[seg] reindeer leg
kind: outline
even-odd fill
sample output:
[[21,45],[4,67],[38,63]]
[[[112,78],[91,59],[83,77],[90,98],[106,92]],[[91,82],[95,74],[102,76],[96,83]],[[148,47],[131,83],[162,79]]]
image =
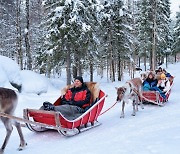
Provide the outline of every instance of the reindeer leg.
[[135,106],[135,97],[133,100],[133,104],[132,102],[133,106],[133,111],[132,116],[135,116],[136,115]]
[[138,96],[136,96],[135,99],[136,111],[138,111]]
[[120,118],[124,118],[124,113],[125,101],[123,99],[122,106],[122,110]]
[[6,136],[0,150],[0,153],[4,154],[3,153],[5,148],[8,142],[10,137],[13,130],[12,124],[10,119],[6,118],[2,117],[4,118],[1,118],[2,121],[6,129],[6,133],[7,131]]
[[25,141],[22,131],[21,127],[19,122],[15,122],[15,126],[18,132],[20,139],[20,144],[18,150],[20,151],[24,149],[24,148],[27,144]]
[[138,99],[139,97],[139,103],[142,109],[144,109],[144,106],[142,102],[142,99],[139,95]]
[[142,102],[142,87],[140,87],[138,93],[139,102],[142,109],[144,109],[144,106]]

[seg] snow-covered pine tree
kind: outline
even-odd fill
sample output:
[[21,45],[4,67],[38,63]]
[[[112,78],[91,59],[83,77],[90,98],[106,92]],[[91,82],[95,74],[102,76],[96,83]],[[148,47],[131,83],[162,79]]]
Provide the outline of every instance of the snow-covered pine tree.
[[143,1],[139,1],[138,0],[137,5],[139,9],[137,20],[139,34],[138,32],[139,49],[139,51],[141,56],[144,57],[144,65],[146,71],[146,67],[147,57],[151,56],[150,55],[150,40],[151,32],[152,22],[151,24],[149,15],[151,10],[150,11],[150,7],[149,4],[147,0],[141,0]]
[[31,36],[30,38],[30,42],[32,54],[33,66],[33,70],[36,70],[38,72],[44,73],[46,72],[43,72],[42,65],[40,62],[36,61],[41,59],[40,58],[39,55],[43,53],[44,50],[43,45],[44,47],[45,37],[45,33],[47,32],[45,26],[47,26],[43,24],[43,19],[45,20],[46,15],[44,14],[43,3],[42,5],[42,0],[31,0],[30,3],[30,32]]
[[93,27],[95,20],[94,13],[92,13],[96,11],[93,10],[96,3],[96,1],[86,0],[87,1],[79,0],[62,0],[60,1],[54,2],[52,5],[56,4],[53,10],[50,12],[48,22],[49,23],[48,28],[49,34],[47,35],[49,40],[50,40],[50,45],[48,50],[51,50],[54,61],[54,67],[59,62],[61,57],[61,61],[65,60],[64,61],[67,66],[67,75],[68,81],[67,79],[68,85],[71,81],[71,80],[70,74],[72,73],[72,64],[77,71],[77,74],[82,75],[83,61],[83,60],[86,55],[89,44],[89,42],[92,42],[92,37]]
[[26,0],[25,3],[26,20],[26,25],[24,34],[25,40],[25,50],[27,58],[26,60],[27,64],[27,68],[25,69],[32,70],[32,52],[30,46],[31,48],[30,43],[30,32],[29,34],[30,28],[30,6],[29,4],[30,0]]
[[16,10],[15,3],[11,0],[6,0],[8,1],[2,0],[0,2],[0,24],[0,46],[1,44],[0,53],[3,55],[11,58],[14,59],[16,58],[16,39],[17,35],[16,26]]
[[160,63],[158,64],[164,63],[164,58],[166,54],[167,56],[167,51],[171,48],[172,36],[170,28],[170,22],[171,24],[170,15],[170,4],[169,0],[160,0],[157,6],[158,7],[157,10],[157,42],[156,46],[157,54],[156,53],[157,59],[157,64]]
[[16,36],[17,34],[16,39],[16,48],[17,56],[16,54],[17,58],[17,61],[20,66],[21,69],[23,69],[23,56],[22,43],[23,39],[22,34],[21,19],[21,10],[22,12],[21,5],[21,0],[17,0],[15,1],[16,11],[16,29],[17,33]]
[[[153,71],[154,70],[157,64],[156,62],[157,58],[157,52],[160,56],[160,53],[165,50],[169,47],[169,43],[168,43],[171,38],[170,33],[170,27],[169,29],[170,23],[170,9],[169,0],[141,0],[143,1],[139,1],[140,5],[139,4],[140,8],[139,27],[139,35],[141,51],[144,53],[145,58],[148,57],[150,62],[150,67]],[[163,48],[161,47],[164,46]]]
[[[175,57],[175,62],[177,62],[177,54],[179,54],[180,52],[180,11],[176,13],[176,23],[174,29],[174,36],[173,34],[174,38],[174,42],[172,47],[173,53]],[[180,9],[180,6],[179,7]]]
[[[106,55],[108,60],[107,67],[108,70],[109,69],[109,72],[111,81],[115,81],[115,61],[117,62],[118,78],[118,80],[121,80],[123,65],[123,61],[130,61],[131,57],[131,55],[133,52],[133,44],[134,40],[132,35],[133,31],[132,25],[133,23],[131,11],[128,6],[128,4],[124,4],[124,6],[122,0],[115,0],[113,1],[105,1],[104,4],[104,9],[102,13],[101,25],[102,37],[101,41],[104,46],[104,55]],[[108,68],[108,64],[111,67],[109,68]]]

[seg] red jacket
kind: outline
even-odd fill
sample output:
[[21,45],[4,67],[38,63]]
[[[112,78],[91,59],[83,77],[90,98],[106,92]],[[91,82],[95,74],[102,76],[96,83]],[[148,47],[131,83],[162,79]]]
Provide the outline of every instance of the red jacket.
[[75,88],[75,87],[68,90],[64,96],[63,96],[62,100],[62,104],[67,104],[74,105],[78,106],[82,108],[88,107],[90,104],[91,98],[91,94],[89,90],[85,84],[83,84],[82,87]]

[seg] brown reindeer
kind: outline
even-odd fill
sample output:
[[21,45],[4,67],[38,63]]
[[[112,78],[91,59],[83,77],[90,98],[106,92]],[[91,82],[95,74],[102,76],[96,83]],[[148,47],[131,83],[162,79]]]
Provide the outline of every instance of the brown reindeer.
[[[5,88],[0,88],[0,111],[1,113],[5,113],[11,115],[13,115],[14,112],[17,104],[17,94],[13,90]],[[0,116],[0,118],[4,125],[6,129],[6,133],[7,132],[3,143],[0,149],[0,154],[3,154],[4,151],[9,139],[12,132],[13,128],[12,124],[14,124],[17,129],[20,139],[20,144],[18,150],[23,150],[23,149],[27,144],[24,139],[24,137],[21,128],[20,123],[11,119],[6,117]]]
[[139,78],[134,78],[126,82],[124,86],[117,88],[116,87],[117,93],[117,101],[122,101],[122,110],[120,118],[124,118],[124,111],[125,103],[126,103],[130,100],[132,101],[133,109],[132,117],[133,116],[135,116],[136,112],[137,110],[138,112],[138,99],[142,109],[144,108],[141,100],[142,93],[141,95],[142,84],[142,80]]

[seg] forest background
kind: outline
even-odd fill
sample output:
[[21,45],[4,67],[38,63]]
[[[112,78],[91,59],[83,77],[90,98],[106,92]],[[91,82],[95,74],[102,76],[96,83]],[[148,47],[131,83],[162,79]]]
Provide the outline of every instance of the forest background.
[[67,84],[71,83],[73,76],[81,75],[85,72],[89,72],[89,80],[93,82],[93,75],[95,71],[102,77],[107,73],[107,79],[113,82],[117,80],[121,81],[123,76],[124,70],[128,70],[131,77],[134,77],[134,72],[141,67],[140,64],[143,63],[145,72],[150,65],[150,69],[155,70],[161,64],[165,63],[167,68],[168,62],[174,63],[180,60],[180,11],[178,10],[175,16],[171,16],[170,0],[80,0],[0,0],[0,54],[16,60],[22,70],[31,70],[41,74],[45,74],[48,77],[60,77],[62,70],[66,69]]

